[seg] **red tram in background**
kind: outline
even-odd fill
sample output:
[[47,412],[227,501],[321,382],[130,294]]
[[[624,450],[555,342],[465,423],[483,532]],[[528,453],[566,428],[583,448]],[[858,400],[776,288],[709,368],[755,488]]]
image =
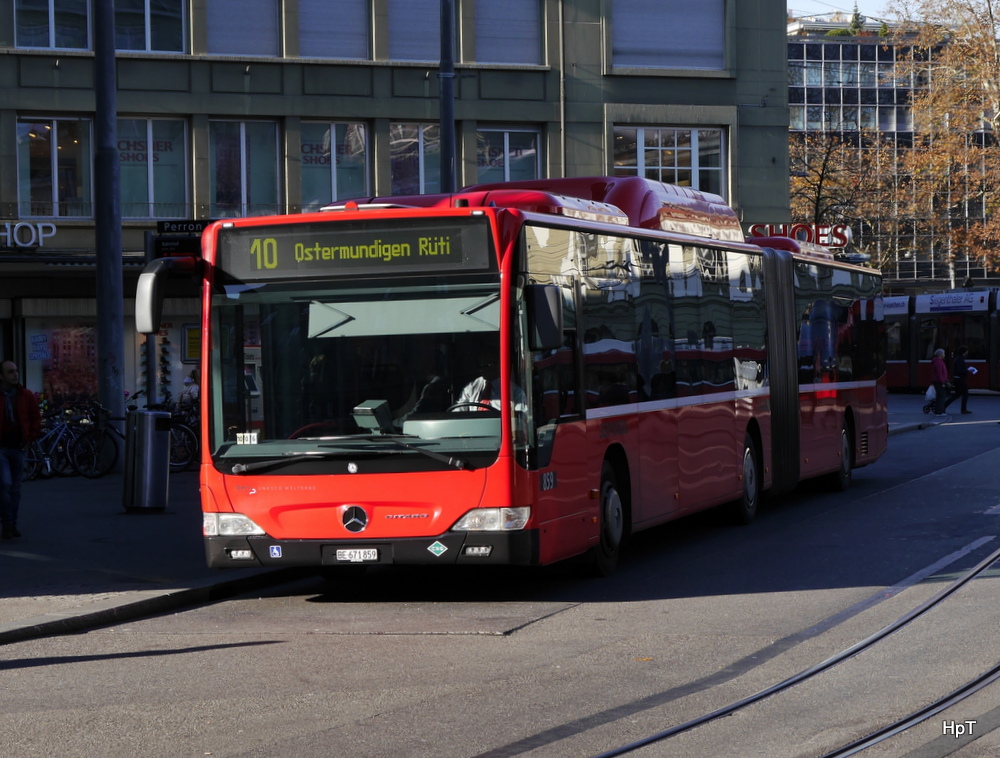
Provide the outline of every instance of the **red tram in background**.
[[967,365],[977,370],[968,376],[969,389],[1000,390],[1000,327],[997,310],[997,289],[957,289],[937,293],[897,296],[883,298],[887,339],[887,376],[889,389],[899,391],[924,391],[930,383],[930,365],[935,349],[943,348],[949,362],[959,346],[968,347]]

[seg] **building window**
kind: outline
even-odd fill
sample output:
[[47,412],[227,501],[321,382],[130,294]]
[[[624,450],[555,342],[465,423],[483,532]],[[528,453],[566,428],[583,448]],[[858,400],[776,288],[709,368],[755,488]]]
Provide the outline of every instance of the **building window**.
[[477,182],[482,183],[489,183],[505,181],[530,180],[540,178],[540,133],[536,131],[489,129],[482,129],[477,132]]
[[175,218],[188,216],[187,194],[185,123],[180,120],[138,119],[118,119],[117,132],[123,218]]
[[280,36],[280,22],[278,0],[206,0],[206,11],[208,39],[207,44],[209,54],[226,55],[279,57],[281,53]]
[[18,185],[19,215],[23,217],[35,216],[50,217],[92,217],[91,134],[91,123],[85,120],[37,119],[19,119],[17,127]]
[[431,193],[440,192],[440,130],[438,124],[392,123],[390,130],[391,193],[401,195]]
[[371,60],[369,44],[371,38],[370,23],[370,0],[340,0],[334,4],[327,0],[299,0],[299,45],[301,57],[312,58],[361,60]]
[[364,124],[354,123],[303,123],[301,129],[301,151],[302,211],[317,210],[332,201],[367,195],[369,170],[367,146],[367,132]]
[[723,130],[655,127],[616,127],[614,131],[614,172],[616,176],[639,176],[658,181],[726,196],[724,176]]
[[262,215],[281,212],[278,197],[279,188],[278,139],[277,125],[272,122],[245,122],[211,121],[210,126],[210,154],[211,162],[210,193],[211,201],[210,216],[216,218]]
[[184,52],[185,4],[182,0],[115,0],[115,44],[117,50]]
[[27,48],[90,49],[87,0],[15,0],[16,47]]
[[501,3],[490,0],[475,0],[475,57],[478,62],[511,64],[538,65],[543,64],[542,27],[542,13],[539,0],[507,0]]
[[721,70],[725,67],[725,0],[701,0],[695,3],[684,0],[615,0],[611,4],[611,40],[613,65],[618,67]]
[[440,29],[441,23],[440,0],[388,0],[388,39],[390,60],[403,61],[437,62],[440,58]]

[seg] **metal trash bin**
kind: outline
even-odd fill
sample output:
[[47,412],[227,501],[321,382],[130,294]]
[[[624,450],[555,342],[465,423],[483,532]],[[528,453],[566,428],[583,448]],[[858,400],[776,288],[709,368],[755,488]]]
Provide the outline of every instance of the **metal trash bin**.
[[171,418],[169,413],[161,411],[134,411],[127,414],[124,471],[123,505],[126,511],[153,511],[165,509],[168,501],[170,428]]

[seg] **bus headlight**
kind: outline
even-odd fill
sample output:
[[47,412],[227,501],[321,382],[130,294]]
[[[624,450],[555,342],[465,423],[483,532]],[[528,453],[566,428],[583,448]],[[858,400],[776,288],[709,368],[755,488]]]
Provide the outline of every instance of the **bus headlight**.
[[242,514],[230,513],[203,513],[203,533],[205,537],[216,536],[254,536],[267,534],[251,520]]
[[488,531],[514,531],[523,529],[530,518],[530,507],[506,507],[504,508],[486,508],[473,510],[466,514],[452,527],[452,531],[471,531],[475,532]]

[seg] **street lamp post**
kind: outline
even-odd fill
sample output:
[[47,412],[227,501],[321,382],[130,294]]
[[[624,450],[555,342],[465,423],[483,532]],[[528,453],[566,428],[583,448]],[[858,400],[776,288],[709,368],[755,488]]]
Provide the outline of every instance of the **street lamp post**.
[[439,77],[440,101],[440,190],[445,193],[453,193],[456,189],[456,139],[454,113],[454,85],[455,79],[454,52],[455,21],[453,0],[441,0],[441,27]]

